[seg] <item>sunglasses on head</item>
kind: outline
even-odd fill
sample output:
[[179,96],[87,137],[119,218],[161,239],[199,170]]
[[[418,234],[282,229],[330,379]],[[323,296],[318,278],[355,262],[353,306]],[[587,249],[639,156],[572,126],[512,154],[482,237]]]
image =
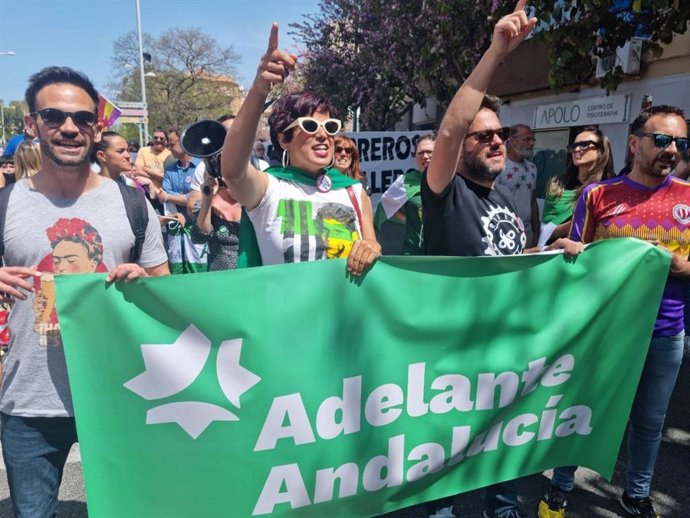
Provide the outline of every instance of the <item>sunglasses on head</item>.
[[354,148],[350,147],[346,147],[336,146],[335,149],[335,154],[339,154],[343,152],[348,155],[352,155],[354,151]]
[[341,120],[329,118],[323,121],[318,121],[317,119],[310,117],[299,117],[285,128],[284,132],[294,127],[298,127],[304,132],[312,135],[317,133],[321,126],[327,134],[332,136],[338,133],[341,127]]
[[35,118],[40,115],[45,125],[51,128],[57,128],[62,126],[68,117],[72,119],[73,123],[78,127],[85,129],[91,129],[97,121],[97,115],[93,112],[88,111],[66,112],[53,108],[47,108],[31,113],[30,115]]
[[494,130],[492,129],[472,132],[467,134],[465,138],[471,137],[475,137],[479,143],[483,144],[487,144],[492,142],[494,138],[494,135],[496,135],[503,141],[507,140],[509,136],[509,128],[502,128]]
[[591,140],[585,140],[583,141],[575,142],[567,145],[566,149],[568,153],[571,153],[580,150],[586,150],[592,147],[600,150],[602,145],[598,142]]
[[688,138],[684,137],[673,137],[670,135],[658,133],[646,133],[640,132],[635,135],[642,137],[649,137],[653,138],[654,146],[663,149],[667,148],[672,142],[676,142],[676,147],[679,152],[684,153],[688,150]]

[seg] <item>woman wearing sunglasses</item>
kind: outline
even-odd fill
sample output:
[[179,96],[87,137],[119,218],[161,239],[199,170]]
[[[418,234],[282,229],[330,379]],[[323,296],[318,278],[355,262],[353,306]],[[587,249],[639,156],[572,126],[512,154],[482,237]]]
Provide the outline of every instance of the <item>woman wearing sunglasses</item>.
[[614,177],[613,159],[609,140],[598,128],[589,126],[583,129],[567,147],[569,155],[567,167],[563,175],[552,179],[547,187],[547,193],[544,206],[542,219],[542,223],[552,223],[556,226],[549,240],[551,241],[561,237],[567,237],[569,230],[576,200],[584,188],[589,184]]
[[332,117],[333,109],[328,99],[308,92],[285,95],[274,103],[269,120],[270,134],[273,145],[282,151],[282,165],[263,172],[250,165],[250,157],[259,120],[267,97],[273,85],[281,83],[295,67],[296,56],[278,50],[278,26],[273,24],[267,52],[261,59],[256,77],[236,118],[226,137],[222,161],[222,174],[232,197],[245,207],[247,217],[242,217],[239,266],[288,263],[335,258],[347,258],[347,269],[351,274],[360,275],[377,259],[381,249],[374,234],[371,204],[360,183],[334,169],[335,137],[341,127],[341,121]]
[[339,135],[335,137],[335,160],[334,167],[344,175],[354,179],[365,185],[365,178],[361,170],[359,155],[356,143],[351,139],[343,135]]

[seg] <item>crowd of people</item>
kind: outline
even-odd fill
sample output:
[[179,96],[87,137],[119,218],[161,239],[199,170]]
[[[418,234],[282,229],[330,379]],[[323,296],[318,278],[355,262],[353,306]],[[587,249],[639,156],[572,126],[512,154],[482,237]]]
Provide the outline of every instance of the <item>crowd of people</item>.
[[[635,237],[656,243],[672,255],[671,266],[649,350],[629,420],[627,481],[619,502],[630,517],[656,518],[650,489],[666,411],[683,355],[686,283],[690,273],[690,184],[673,176],[688,146],[686,117],[680,109],[662,104],[643,112],[633,121],[629,144],[631,160],[627,174],[615,177],[610,142],[596,126],[582,129],[568,147],[568,168],[549,183],[541,218],[535,195],[536,167],[529,160],[536,140],[533,130],[524,123],[505,129],[499,120],[500,100],[486,93],[497,66],[533,29],[537,19],[526,17],[521,0],[515,11],[497,22],[490,47],[453,98],[436,133],[418,139],[414,152],[416,168],[399,177],[382,197],[375,216],[362,173],[356,141],[339,134],[342,125],[329,99],[310,92],[286,94],[274,102],[269,120],[271,145],[282,152],[280,163],[268,166],[265,143],[255,138],[267,95],[297,67],[297,57],[279,49],[277,24],[272,27],[267,50],[239,113],[218,119],[227,131],[220,156],[201,161],[183,147],[181,128],[155,128],[151,144],[135,151],[116,131],[101,131],[97,121],[98,94],[87,76],[66,67],[48,67],[29,78],[25,134],[10,156],[1,159],[0,211],[4,211],[1,246],[0,291],[5,308],[7,353],[0,400],[1,440],[15,515],[46,518],[56,514],[57,494],[67,453],[77,437],[54,300],[53,274],[108,271],[108,282],[128,282],[140,277],[344,258],[348,274],[362,277],[382,253],[376,229],[390,217],[405,224],[404,254],[439,256],[497,256],[560,250],[573,257],[581,253],[586,243],[619,237]],[[557,467],[538,509],[539,518],[564,518],[574,483],[575,466]],[[485,518],[518,518],[527,516],[518,504],[518,480],[485,488]],[[449,498],[425,504],[428,517],[445,518],[463,515]]]

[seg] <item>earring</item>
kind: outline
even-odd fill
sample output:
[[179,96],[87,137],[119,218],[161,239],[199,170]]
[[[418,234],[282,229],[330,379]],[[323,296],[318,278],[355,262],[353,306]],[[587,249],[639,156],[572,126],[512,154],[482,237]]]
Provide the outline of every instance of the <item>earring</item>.
[[283,151],[282,160],[282,164],[283,168],[287,168],[290,162],[289,159],[289,154],[286,150]]
[[329,165],[326,169],[329,169],[334,167],[336,159],[335,155],[333,155],[331,163]]

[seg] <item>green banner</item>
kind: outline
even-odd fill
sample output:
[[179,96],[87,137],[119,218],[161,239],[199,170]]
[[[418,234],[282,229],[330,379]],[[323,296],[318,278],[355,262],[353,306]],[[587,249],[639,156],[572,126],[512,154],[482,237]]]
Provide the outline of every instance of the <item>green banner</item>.
[[57,300],[75,406],[90,516],[99,518],[298,516],[370,516],[562,465],[581,464],[611,477],[671,260],[667,253],[637,240],[615,240],[590,246],[575,262],[556,254],[495,258],[381,258],[362,281],[346,277],[344,261],[336,260],[152,279],[106,286],[102,275],[57,277]]

